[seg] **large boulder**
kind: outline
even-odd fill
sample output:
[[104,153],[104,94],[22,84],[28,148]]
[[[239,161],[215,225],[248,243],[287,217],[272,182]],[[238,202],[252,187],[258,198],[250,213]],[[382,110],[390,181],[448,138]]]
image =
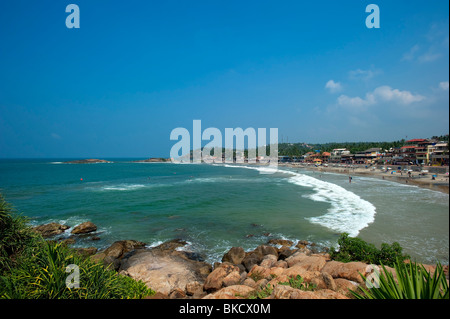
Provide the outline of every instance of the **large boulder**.
[[52,223],[41,225],[38,226],[33,228],[34,231],[40,234],[45,238],[61,234],[62,233],[69,228],[69,226],[60,224],[53,222]]
[[[158,292],[169,295],[173,290],[178,289],[191,293],[203,284],[206,278],[211,271],[211,265],[201,261],[189,259],[189,255],[182,251],[178,251],[174,249],[162,249],[160,247],[151,249],[140,249],[133,252],[122,258],[120,265],[119,272],[137,280],[141,280],[150,288]],[[189,286],[193,282],[199,283],[196,288]],[[170,245],[172,248],[177,245]]]
[[251,253],[246,253],[246,255],[242,261],[242,263],[248,272],[249,271],[254,267],[252,266],[254,266],[259,264],[262,260],[263,256],[255,252],[249,252]]
[[267,244],[272,245],[278,245],[287,247],[291,247],[293,244],[293,242],[289,240],[281,239],[270,239]]
[[245,252],[243,248],[241,247],[233,247],[223,256],[222,261],[223,262],[228,262],[236,265],[241,264],[243,260],[245,257]]
[[309,271],[321,271],[327,262],[326,258],[322,256],[306,256],[306,258],[295,258],[295,257],[291,260],[288,261],[288,265],[301,267]]
[[243,299],[247,298],[256,291],[255,290],[255,289],[246,285],[234,285],[222,289],[206,296],[202,299]]
[[217,268],[208,275],[204,284],[204,290],[208,292],[213,292],[218,290],[226,286],[230,286],[239,283],[240,279],[239,268],[236,266],[229,263],[223,263]]
[[145,247],[145,243],[139,241],[133,240],[125,240],[119,241],[114,242],[111,246],[104,250],[90,257],[94,261],[103,261],[104,265],[107,266],[112,265],[112,269],[113,268],[117,270],[120,266],[120,261],[127,253],[131,252],[136,249]]
[[84,234],[96,231],[97,230],[97,226],[91,222],[89,221],[78,225],[70,232],[73,234]]
[[360,262],[354,262],[344,263],[336,261],[328,261],[322,269],[322,272],[325,272],[329,274],[334,278],[341,278],[357,282],[361,284],[363,283],[363,281],[360,274],[367,276],[371,271],[367,264]]

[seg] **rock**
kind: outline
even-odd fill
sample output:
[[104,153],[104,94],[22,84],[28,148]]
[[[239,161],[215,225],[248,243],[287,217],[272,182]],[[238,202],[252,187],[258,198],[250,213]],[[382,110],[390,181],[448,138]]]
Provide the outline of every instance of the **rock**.
[[176,288],[172,290],[169,295],[169,299],[182,299],[186,298],[186,293],[182,290],[180,288]]
[[301,267],[302,267],[306,270],[311,271],[321,271],[327,262],[325,257],[319,256],[307,256],[302,258],[298,257],[288,261],[288,265],[293,266],[291,265],[295,265]]
[[280,255],[277,257],[281,260],[283,260],[289,257],[295,253],[295,251],[288,248],[289,247],[283,246],[282,247],[278,249],[278,254]]
[[263,259],[260,264],[261,267],[270,268],[274,266],[274,265],[277,261],[277,257],[273,255],[265,255]]
[[302,240],[298,241],[298,242],[296,246],[298,248],[307,247],[305,246],[309,245],[309,242],[305,240]]
[[264,278],[259,280],[255,283],[256,286],[256,290],[260,290],[264,289],[267,285],[269,281],[268,279]]
[[256,248],[255,252],[263,257],[270,254],[271,255],[273,255],[278,258],[278,252],[276,248],[272,246],[265,245],[261,245]]
[[92,232],[97,230],[97,226],[91,222],[85,222],[75,227],[71,232],[73,234],[83,234]]
[[256,253],[252,252],[247,254],[246,255],[243,260],[242,263],[245,267],[247,271],[250,271],[254,265],[255,265],[259,264],[262,260],[262,256]]
[[[239,269],[238,267],[229,263],[222,263],[221,266],[215,269],[207,277],[203,287],[205,291],[209,292],[213,292],[218,290],[224,287],[224,282],[225,278],[227,278],[226,282],[229,283],[235,278],[239,277],[240,281]],[[232,275],[229,277],[227,276]]]
[[254,265],[248,274],[248,276],[257,282],[262,279],[269,278],[267,279],[271,279],[270,273],[270,269],[258,265]]
[[92,256],[91,255],[91,260],[98,262],[102,260],[105,266],[112,265],[114,269],[118,269],[120,265],[120,259],[124,257],[126,253],[128,253],[136,249],[145,247],[145,243],[133,240],[125,240],[121,241],[116,241],[109,247],[105,250],[98,253]]
[[335,282],[332,276],[326,272],[322,272],[322,277],[325,283],[327,288],[334,291],[337,291],[337,287]]
[[66,164],[86,164],[103,163],[112,163],[109,161],[98,159],[84,159],[82,160],[76,160],[64,162]]
[[95,241],[100,240],[100,237],[96,236],[94,236],[90,238],[92,239],[90,240]]
[[90,247],[86,248],[76,248],[75,251],[79,254],[83,256],[90,256],[94,255],[97,251],[97,248],[93,247]]
[[284,268],[288,268],[288,265],[286,261],[284,260],[278,260],[274,265],[274,267]]
[[204,262],[189,259],[186,255],[181,252],[174,250],[170,251],[158,249],[139,249],[125,257],[121,261],[120,269],[127,275],[136,280],[141,280],[150,288],[156,291],[168,294],[176,288],[186,291],[188,284],[195,282],[202,284],[205,280],[207,276],[211,271],[211,265]]
[[287,263],[288,267],[291,267],[297,263],[298,263],[304,260],[309,257],[304,253],[299,251],[289,257],[285,260]]
[[192,282],[191,282],[186,285],[186,293],[188,296],[192,296],[197,295],[203,293],[203,286],[200,282],[196,281]]
[[174,240],[167,241],[160,245],[153,248],[154,250],[169,251],[173,251],[180,247],[183,247],[188,243],[180,239],[172,239]]
[[52,222],[52,223],[42,225],[32,228],[35,232],[39,233],[45,238],[61,234],[62,233],[69,228],[71,227],[64,225],[63,225],[56,223]]
[[67,246],[75,244],[75,242],[76,242],[74,238],[68,238],[61,241],[62,244]]
[[317,278],[321,278],[321,273],[317,271],[309,271],[302,267],[297,265],[293,265],[295,266],[285,269],[284,269],[282,274],[287,276],[290,277],[297,277],[297,275],[301,276],[304,280],[304,281],[309,283],[312,279]]
[[276,285],[275,284],[274,289],[272,294],[274,299],[324,299],[314,293],[315,292],[309,291],[304,291],[297,289],[291,287],[286,285]]
[[271,277],[272,279],[272,277],[276,278],[284,274],[285,268],[279,267],[273,267],[269,269],[269,273]]
[[321,300],[322,299],[349,299],[349,297],[343,295],[337,292],[327,289],[322,289],[314,292],[316,296],[319,296]]
[[366,269],[368,265],[364,263],[360,262],[353,262],[345,263],[334,261],[328,261],[322,269],[322,272],[326,272],[330,274],[334,278],[342,278],[346,279],[360,283],[363,283],[360,273],[367,277]]
[[341,278],[336,278],[334,280],[336,287],[335,291],[340,293],[341,294],[346,296],[349,297],[351,296],[350,290],[357,290],[357,289],[359,286],[360,285],[356,282]]
[[226,287],[240,284],[241,280],[241,276],[238,271],[234,271],[229,274],[223,279],[223,286]]
[[293,245],[293,242],[289,240],[281,239],[270,239],[267,244],[272,245],[279,245],[283,246],[290,247]]
[[235,286],[230,286],[208,295],[203,298],[204,299],[243,299],[247,298],[256,291],[255,290],[255,289],[245,285],[233,285]]
[[156,292],[154,295],[150,296],[147,296],[143,298],[145,299],[170,299],[169,296],[160,292]]
[[252,288],[256,288],[256,282],[251,278],[246,278],[243,282],[242,284],[248,286]]
[[275,285],[273,293],[273,298],[278,299],[349,299],[349,298],[331,290],[327,289],[323,289],[315,291],[305,291],[298,289],[296,289],[286,285]]
[[223,262],[228,262],[236,265],[241,264],[245,256],[245,252],[243,248],[241,247],[233,247],[223,256],[222,261]]

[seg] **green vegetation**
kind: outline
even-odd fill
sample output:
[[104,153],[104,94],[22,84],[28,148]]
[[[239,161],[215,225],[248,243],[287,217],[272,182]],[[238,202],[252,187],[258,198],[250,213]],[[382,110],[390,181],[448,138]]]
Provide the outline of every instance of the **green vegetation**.
[[405,145],[405,140],[399,140],[401,141],[385,142],[352,142],[332,143],[316,144],[294,143],[282,143],[278,144],[278,149],[279,155],[290,156],[301,156],[309,152],[313,152],[319,150],[322,152],[331,152],[335,149],[344,148],[348,150],[353,154],[364,151],[371,148],[380,148],[383,150],[392,148],[401,147]]
[[297,277],[291,277],[288,282],[279,282],[279,284],[283,285],[287,285],[293,288],[298,289],[305,291],[312,291],[316,289],[318,287],[314,284],[311,284],[303,281],[305,280],[299,275],[295,276]]
[[[0,298],[27,299],[107,299],[130,298],[141,298],[155,293],[142,282],[138,282],[128,277],[119,275],[113,270],[106,268],[101,264],[93,262],[87,257],[83,257],[63,244],[44,240],[41,236],[34,233],[30,227],[26,226],[26,219],[13,212],[12,208],[0,194]],[[77,265],[79,270],[79,288],[67,288],[66,283],[66,278],[72,274],[65,269],[70,265]]]
[[273,287],[269,284],[268,283],[265,287],[259,290],[254,291],[253,293],[249,295],[248,299],[263,299],[268,297],[272,294],[273,290]]
[[396,241],[391,245],[384,243],[381,245],[381,249],[377,249],[374,245],[366,242],[358,238],[349,237],[349,233],[342,233],[338,241],[339,246],[339,250],[337,250],[332,246],[330,250],[330,257],[334,260],[344,262],[359,261],[371,264],[382,264],[393,267],[398,259],[402,261],[411,257],[402,253],[402,248]]
[[[378,285],[370,289],[365,289],[360,286],[360,291],[350,291],[356,299],[449,299],[448,283],[445,276],[442,266],[438,264],[433,275],[422,266],[415,263],[405,263],[397,259],[395,266],[396,277],[383,266],[378,276]],[[366,277],[361,276],[365,282]]]

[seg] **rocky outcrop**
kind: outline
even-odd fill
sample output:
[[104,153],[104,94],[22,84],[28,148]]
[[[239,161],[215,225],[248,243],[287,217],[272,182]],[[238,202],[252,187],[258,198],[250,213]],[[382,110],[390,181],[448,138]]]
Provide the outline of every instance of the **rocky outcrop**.
[[236,266],[229,263],[224,263],[220,265],[220,266],[210,273],[206,279],[204,286],[204,290],[208,292],[213,292],[219,290],[223,287],[231,286],[234,285],[239,284],[241,279],[239,271],[240,269]]
[[246,255],[244,249],[241,247],[233,247],[223,256],[222,261],[223,262],[228,262],[232,264],[241,264]]
[[111,163],[110,161],[98,159],[84,159],[82,160],[76,160],[64,162],[66,164],[86,164],[103,163]]
[[91,222],[89,221],[78,225],[70,232],[73,234],[84,234],[96,231],[97,230],[97,226]]
[[147,158],[149,159],[141,160],[134,161],[132,162],[139,163],[147,163],[164,162],[170,162],[170,159],[162,158]]
[[205,280],[211,271],[211,265],[201,261],[190,259],[190,254],[175,249],[180,245],[180,241],[171,241],[151,249],[139,249],[121,259],[119,273],[143,281],[146,285],[154,290],[167,295],[172,298],[189,294],[198,298],[205,295],[202,288],[202,284]]
[[58,235],[62,233],[66,230],[70,228],[69,226],[56,223],[52,222],[52,223],[41,225],[33,228],[34,231],[40,234],[45,238],[54,236]]
[[145,248],[145,243],[139,241],[133,240],[124,240],[122,241],[118,241],[114,242],[111,246],[104,250],[92,256],[91,255],[91,260],[98,262],[103,262],[104,266],[109,266],[117,270],[118,270],[120,266],[121,260],[126,254],[140,248]]
[[[352,299],[351,291],[365,285],[360,275],[369,276],[373,270],[370,265],[360,262],[344,263],[330,260],[328,253],[313,253],[309,243],[303,243],[294,248],[290,242],[273,241],[269,242],[277,247],[262,244],[252,251],[246,252],[240,247],[233,247],[222,257],[222,263],[214,263],[214,269],[208,264],[195,258],[196,254],[180,250],[187,242],[177,239],[165,243],[153,248],[145,248],[145,244],[137,241],[119,241],[90,258],[113,266],[119,273],[143,282],[158,293],[151,299],[236,299],[255,298],[278,299]],[[392,268],[386,267],[387,272],[395,272]]]

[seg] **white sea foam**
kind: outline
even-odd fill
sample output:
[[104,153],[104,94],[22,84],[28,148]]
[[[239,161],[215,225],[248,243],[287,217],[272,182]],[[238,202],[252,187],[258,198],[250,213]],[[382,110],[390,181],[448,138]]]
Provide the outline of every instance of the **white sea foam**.
[[311,188],[316,192],[305,196],[311,200],[330,203],[331,205],[326,214],[318,217],[312,217],[308,219],[312,223],[321,225],[338,232],[346,232],[354,237],[358,235],[360,231],[374,221],[374,217],[376,213],[376,209],[374,205],[342,187],[331,183],[322,181],[306,175],[294,172],[294,176],[288,180],[292,183],[301,186]]
[[147,186],[140,184],[117,184],[119,185],[115,185],[105,186],[101,187],[100,189],[104,191],[130,191],[143,188]]
[[[323,226],[337,232],[346,232],[353,237],[357,236],[359,232],[373,222],[376,211],[375,206],[354,193],[338,185],[320,180],[304,174],[283,170],[276,170],[277,173],[282,173],[291,175],[288,180],[289,182],[299,186],[306,187],[313,190],[314,194],[305,195],[305,197],[318,202],[325,202],[331,204],[331,206],[326,214],[322,216],[307,218],[309,222]],[[226,167],[254,169],[255,170],[268,172],[270,170],[274,171],[273,168],[257,166],[246,166],[224,165]]]

